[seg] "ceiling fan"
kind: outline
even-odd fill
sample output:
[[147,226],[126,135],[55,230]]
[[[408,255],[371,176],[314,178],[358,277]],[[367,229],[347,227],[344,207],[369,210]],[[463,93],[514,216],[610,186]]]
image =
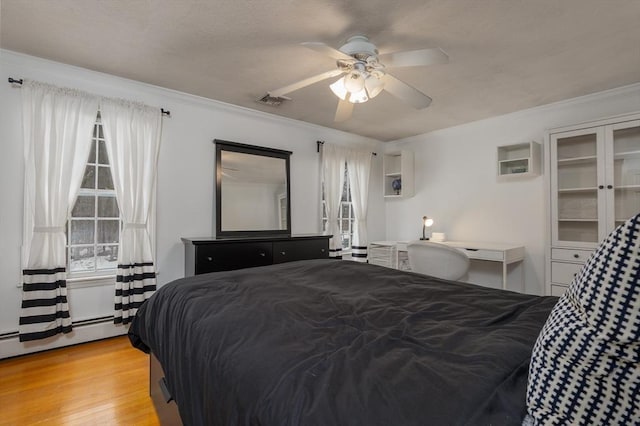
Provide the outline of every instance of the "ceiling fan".
[[430,97],[388,73],[387,68],[419,66],[447,63],[449,59],[448,55],[440,48],[425,49],[392,53],[379,55],[377,48],[366,36],[357,35],[350,38],[338,50],[320,42],[306,42],[302,45],[335,59],[337,68],[305,79],[273,91],[269,91],[268,95],[274,98],[279,98],[286,94],[329,78],[340,76],[340,79],[331,84],[330,88],[339,99],[337,110],[335,116],[337,122],[346,120],[351,116],[354,104],[364,102],[377,96],[381,91],[385,90],[396,97],[418,109],[426,108],[433,101]]

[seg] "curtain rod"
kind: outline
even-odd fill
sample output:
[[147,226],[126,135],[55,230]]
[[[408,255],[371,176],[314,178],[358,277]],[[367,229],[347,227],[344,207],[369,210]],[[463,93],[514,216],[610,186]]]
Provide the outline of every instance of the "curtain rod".
[[[9,83],[15,85],[22,85],[23,83],[23,79],[15,79],[11,77],[9,77],[8,80]],[[167,117],[171,117],[171,114],[169,110],[165,110],[164,108],[160,108],[161,112],[161,114],[167,116]]]
[[[317,151],[319,154],[320,150],[320,148],[323,144],[324,146],[325,141],[322,141],[318,140],[317,142],[316,140],[317,146]],[[372,152],[372,155],[377,156],[377,154],[376,152]]]

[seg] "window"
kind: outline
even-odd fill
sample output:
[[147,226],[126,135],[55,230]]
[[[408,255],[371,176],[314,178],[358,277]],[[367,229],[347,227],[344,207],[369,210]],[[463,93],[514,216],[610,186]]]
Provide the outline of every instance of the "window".
[[[345,171],[343,188],[341,201],[339,210],[338,219],[343,250],[350,250],[352,245],[354,223],[355,217],[353,210],[352,201],[347,169],[345,165]],[[322,221],[323,231],[327,232],[328,221],[325,200],[324,186],[323,188],[322,195]]]
[[71,275],[79,276],[102,275],[114,273],[117,267],[118,244],[120,236],[121,224],[120,216],[105,144],[102,125],[98,114],[92,137],[92,146],[77,199],[69,214],[66,231],[67,235],[67,248],[68,270]]

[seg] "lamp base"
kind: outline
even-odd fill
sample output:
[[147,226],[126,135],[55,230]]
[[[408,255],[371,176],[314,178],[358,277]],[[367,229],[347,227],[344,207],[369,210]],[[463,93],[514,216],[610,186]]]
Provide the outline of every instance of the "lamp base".
[[420,238],[420,240],[428,240],[431,238],[426,238],[422,237],[424,238]]

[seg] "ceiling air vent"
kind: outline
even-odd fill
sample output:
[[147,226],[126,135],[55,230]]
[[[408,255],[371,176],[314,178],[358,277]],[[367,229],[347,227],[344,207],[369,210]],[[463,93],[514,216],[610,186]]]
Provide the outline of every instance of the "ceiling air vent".
[[258,102],[266,105],[275,106],[280,106],[284,101],[288,101],[292,99],[284,96],[280,97],[274,97],[268,94],[268,93],[258,100]]

